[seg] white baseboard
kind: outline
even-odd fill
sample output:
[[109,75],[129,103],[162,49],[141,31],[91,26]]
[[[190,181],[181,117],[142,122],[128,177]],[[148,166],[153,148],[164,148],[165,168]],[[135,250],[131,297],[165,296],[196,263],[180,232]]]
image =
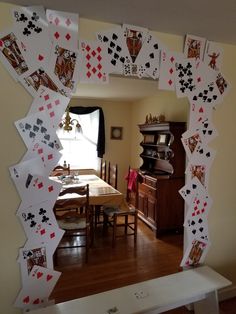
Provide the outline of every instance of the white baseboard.
[[219,301],[223,301],[231,298],[236,297],[236,285],[232,285],[230,286],[225,288],[218,291],[218,297]]

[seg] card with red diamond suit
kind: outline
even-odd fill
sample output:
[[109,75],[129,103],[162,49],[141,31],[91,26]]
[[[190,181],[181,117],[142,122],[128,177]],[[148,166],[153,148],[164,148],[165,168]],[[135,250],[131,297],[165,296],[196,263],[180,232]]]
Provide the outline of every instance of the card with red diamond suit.
[[109,78],[108,74],[105,69],[105,64],[106,60],[104,56],[104,51],[105,51],[104,47],[100,41],[81,41],[80,46],[80,52],[82,55],[82,62],[80,74],[80,82],[85,83],[99,83],[104,84],[108,83]]
[[51,39],[54,43],[56,43],[60,46],[67,48],[76,50],[77,48],[78,50],[78,29],[79,15],[74,13],[65,12],[52,10],[47,9],[46,12],[47,19],[49,26],[49,31]]

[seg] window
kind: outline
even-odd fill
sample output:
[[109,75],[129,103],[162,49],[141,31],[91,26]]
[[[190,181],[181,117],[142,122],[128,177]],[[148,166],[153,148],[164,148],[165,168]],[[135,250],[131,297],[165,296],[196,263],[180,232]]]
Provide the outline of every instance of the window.
[[59,138],[62,144],[63,148],[61,152],[63,155],[59,162],[62,166],[65,160],[67,164],[69,163],[71,168],[81,169],[85,169],[92,168],[98,171],[100,160],[97,156],[97,143],[98,135],[99,113],[99,109],[89,114],[78,115],[76,114],[70,113],[71,119],[75,119],[79,121],[81,128],[80,133],[74,126],[72,131],[68,132],[58,128],[57,133]]

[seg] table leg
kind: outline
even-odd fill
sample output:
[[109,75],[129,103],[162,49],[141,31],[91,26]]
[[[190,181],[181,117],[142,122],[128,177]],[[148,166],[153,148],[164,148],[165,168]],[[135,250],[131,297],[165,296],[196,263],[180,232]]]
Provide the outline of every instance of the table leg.
[[206,298],[197,302],[194,303],[194,313],[197,314],[219,314],[219,307],[218,296],[217,291],[214,291],[207,294],[206,293]]

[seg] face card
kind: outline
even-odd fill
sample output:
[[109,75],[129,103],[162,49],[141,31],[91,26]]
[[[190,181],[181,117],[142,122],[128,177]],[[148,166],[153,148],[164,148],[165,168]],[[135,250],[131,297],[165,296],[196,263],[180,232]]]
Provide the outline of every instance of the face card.
[[206,41],[206,39],[204,38],[188,34],[187,33],[185,40],[184,52],[184,56],[187,58],[193,58],[203,60],[204,53]]
[[200,144],[203,140],[203,138],[200,132],[198,131],[192,130],[188,130],[182,134],[182,136],[181,140],[187,156],[190,160],[196,148],[199,142]]
[[208,167],[203,163],[192,163],[190,159],[190,162],[189,162],[185,172],[187,176],[187,181],[192,180],[195,176],[205,188],[208,188],[209,172],[209,167]]
[[24,54],[28,64],[35,67],[36,63],[39,66],[47,66],[49,59],[51,48],[51,43],[49,35],[48,25],[44,8],[41,6],[31,6],[27,7],[21,7],[13,9],[13,17],[14,29],[17,34],[19,38],[23,43],[25,47]]
[[175,90],[175,64],[177,60],[183,56],[183,54],[171,51],[166,50],[162,50],[161,53],[160,73],[159,80],[159,89],[166,90]]
[[196,87],[196,64],[195,59],[191,59],[181,58],[183,59],[178,59],[176,63],[175,64],[176,69],[175,70],[175,78],[176,94],[178,98],[181,97],[187,96],[190,92],[194,91]]
[[194,239],[196,239],[202,241],[209,241],[209,236],[208,227],[207,216],[205,215],[196,215],[196,216],[188,218],[186,217],[184,224],[184,225],[187,229],[187,231],[188,237],[190,241]]
[[215,70],[215,71],[219,71],[221,68],[222,63],[223,59],[223,48],[221,47],[216,43],[211,41],[207,41],[206,46],[204,57],[204,63],[207,64],[209,68]]
[[37,96],[34,99],[32,103],[29,111],[28,114],[29,115],[39,112],[46,112],[50,120],[51,124],[53,128],[57,129],[63,115],[64,114],[70,100],[70,98],[64,96],[46,87],[42,86],[40,86],[37,92]]
[[148,29],[132,25],[127,24],[123,24],[122,28],[123,30],[126,43],[129,53],[132,63],[136,63],[136,59],[139,54],[148,33]]
[[78,28],[79,16],[78,14],[59,11],[51,10],[47,9],[46,14],[47,20],[49,24],[49,31],[52,42],[53,42],[60,46],[60,47],[64,47],[69,49],[76,50],[78,49]]
[[185,267],[196,266],[201,264],[204,262],[205,258],[210,246],[210,243],[206,241],[193,239],[189,244],[185,252],[182,260],[180,265],[181,267]]
[[48,116],[45,112],[37,112],[37,113],[27,116],[24,118],[15,122],[16,127],[24,142],[28,149],[33,143],[43,143],[56,150],[61,150],[62,146],[54,128],[52,126],[50,122],[50,118]]
[[17,260],[20,264],[22,281],[22,285],[25,286],[25,281],[27,281],[27,279],[34,265],[37,265],[46,268],[53,269],[53,264],[52,253],[48,250],[46,245],[41,245],[39,246],[35,246],[20,248],[19,253],[18,260]]
[[25,88],[33,97],[37,97],[37,92],[39,88],[41,85],[61,94],[68,97],[69,95],[64,87],[57,78],[57,77],[50,73],[50,74],[41,67],[40,68],[36,67],[38,68],[33,68],[26,72],[20,78],[20,82]]
[[23,157],[21,161],[21,162],[39,157],[41,158],[43,165],[45,169],[44,172],[46,176],[50,175],[52,171],[58,163],[62,156],[62,154],[58,151],[49,147],[49,146],[43,143],[33,143],[28,149],[26,153]]
[[98,41],[81,41],[80,44],[80,51],[82,55],[82,62],[80,76],[80,81],[86,83],[100,83],[104,84],[108,83],[109,77],[107,71],[106,73],[104,53],[105,50],[103,45]]
[[21,75],[29,70],[29,67],[22,53],[22,48],[20,40],[18,38],[14,32],[10,30],[0,34],[0,59],[3,64],[14,79],[17,81],[18,79]]
[[191,201],[194,196],[198,191],[202,191],[203,187],[201,183],[200,182],[197,177],[194,177],[182,187],[179,191],[180,194],[188,205],[190,205]]
[[227,93],[228,93],[231,87],[227,79],[220,73],[218,73],[216,77],[216,85],[220,93],[222,99]]
[[51,55],[50,60],[50,70],[49,72],[53,74],[67,92],[69,95],[76,90],[79,77],[79,66],[80,58],[78,49],[76,50],[67,49],[56,44],[53,46]]
[[37,241],[44,242],[40,239],[48,238],[51,232],[58,228],[57,222],[55,216],[53,212],[53,208],[54,204],[53,201],[45,201],[37,204],[34,204],[28,207],[19,206],[21,207],[17,210],[17,215],[20,219],[22,225],[27,236],[29,240],[33,242]]
[[46,268],[40,266],[34,265],[28,277],[24,287],[21,290],[16,299],[14,303],[15,306],[23,309],[26,311],[33,310],[37,308],[46,306],[48,303],[48,299],[58,280],[61,274],[60,272],[56,271]]
[[203,163],[208,167],[210,167],[215,158],[216,154],[216,151],[203,143],[199,142],[191,157],[191,162],[196,164],[197,163]]
[[158,79],[159,78],[160,70],[160,58],[161,50],[164,47],[162,43],[152,35],[148,34],[144,43],[143,42],[143,47],[136,59],[136,64],[140,65],[140,68],[138,73],[138,77],[141,78],[145,76],[148,76],[154,79]]
[[132,63],[127,46],[125,40],[124,34],[122,29],[121,26],[119,26],[115,28],[108,31],[102,32],[97,33],[97,37],[100,42],[104,45],[105,49],[105,55],[106,71],[104,72],[111,73],[122,74],[123,70],[123,66],[125,62],[128,63]]

